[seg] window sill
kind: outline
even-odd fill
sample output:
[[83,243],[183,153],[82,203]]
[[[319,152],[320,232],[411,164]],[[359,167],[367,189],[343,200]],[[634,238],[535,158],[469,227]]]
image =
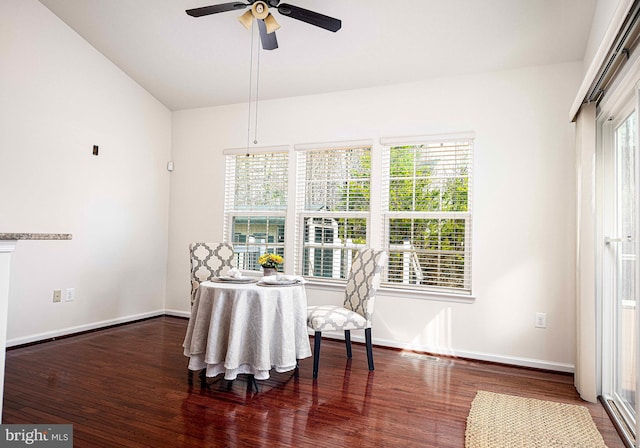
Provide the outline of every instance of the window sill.
[[[411,299],[464,303],[470,304],[475,302],[476,298],[474,295],[459,294],[429,291],[421,291],[414,289],[395,287],[390,287],[382,286],[378,291],[378,297],[408,298]],[[345,288],[345,281],[327,279],[322,281],[308,279],[307,287],[320,290],[343,292]]]
[[422,291],[414,289],[395,287],[381,287],[378,292],[378,296],[388,297],[403,298],[449,302],[465,303],[469,304],[474,303],[476,299],[474,295],[427,291]]

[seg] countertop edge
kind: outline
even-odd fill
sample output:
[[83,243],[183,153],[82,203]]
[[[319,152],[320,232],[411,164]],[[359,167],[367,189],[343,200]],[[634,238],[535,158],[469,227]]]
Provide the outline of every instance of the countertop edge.
[[0,233],[0,241],[7,240],[72,240],[72,234],[54,233]]

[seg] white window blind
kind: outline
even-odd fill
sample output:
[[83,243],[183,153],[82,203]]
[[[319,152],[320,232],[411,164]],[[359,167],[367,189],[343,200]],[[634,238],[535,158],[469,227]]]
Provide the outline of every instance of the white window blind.
[[252,154],[236,154],[232,152],[226,156],[225,201],[225,234],[234,247],[237,267],[244,270],[260,270],[258,259],[261,254],[268,252],[284,255],[285,220],[287,207],[288,151],[281,151],[268,152],[263,150]]
[[342,279],[346,278],[355,250],[367,246],[368,236],[368,222],[370,218],[371,154],[371,146],[353,146],[337,145],[330,148],[306,148],[298,153],[297,176],[297,202],[299,235],[296,253],[298,270],[304,276]]
[[384,178],[383,191],[383,229],[385,229],[384,244],[389,253],[389,258],[386,282],[388,286],[393,286],[436,290],[440,292],[471,293],[471,230],[472,222],[471,191],[473,139],[463,136],[452,139],[440,136],[434,141],[426,137],[419,144],[413,139],[405,144],[399,139],[381,140],[387,144],[383,153],[383,172],[389,174]]

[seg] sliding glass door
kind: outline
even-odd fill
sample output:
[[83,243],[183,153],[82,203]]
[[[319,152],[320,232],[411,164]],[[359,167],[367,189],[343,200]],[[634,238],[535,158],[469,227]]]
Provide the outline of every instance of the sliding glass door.
[[608,161],[605,176],[604,226],[605,242],[603,254],[604,269],[602,314],[603,318],[603,395],[617,412],[620,422],[634,438],[637,433],[637,385],[638,319],[637,312],[638,276],[637,211],[639,196],[637,177],[637,137],[638,121],[636,108],[627,108],[618,119],[611,119],[604,133],[605,157]]

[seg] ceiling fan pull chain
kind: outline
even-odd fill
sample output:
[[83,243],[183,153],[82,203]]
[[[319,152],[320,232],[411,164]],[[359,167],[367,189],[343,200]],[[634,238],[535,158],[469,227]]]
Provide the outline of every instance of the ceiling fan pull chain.
[[251,114],[252,88],[253,63],[253,55],[254,51],[253,47],[254,39],[254,26],[252,22],[251,31],[250,58],[249,86],[248,110],[247,133],[247,157],[249,157],[250,128]]
[[[250,64],[247,137],[247,156],[249,156],[249,148],[250,140],[253,67],[255,26],[258,26],[261,46],[266,50],[278,49],[278,45],[275,32],[281,27],[270,11],[270,7],[281,14],[300,21],[334,32],[338,31],[341,27],[341,20],[300,7],[284,3],[280,4],[280,0],[245,0],[246,4],[238,1],[190,9],[185,11],[190,17],[199,17],[236,10],[250,8],[237,19],[248,30],[251,26],[251,53]],[[257,145],[258,123],[259,79],[260,49],[259,46],[257,57],[255,120],[255,130],[253,143]]]
[[258,129],[258,107],[259,87],[260,65],[261,46],[258,46],[257,62],[256,85],[256,93],[255,116],[255,125],[254,144],[258,143],[257,139]]

